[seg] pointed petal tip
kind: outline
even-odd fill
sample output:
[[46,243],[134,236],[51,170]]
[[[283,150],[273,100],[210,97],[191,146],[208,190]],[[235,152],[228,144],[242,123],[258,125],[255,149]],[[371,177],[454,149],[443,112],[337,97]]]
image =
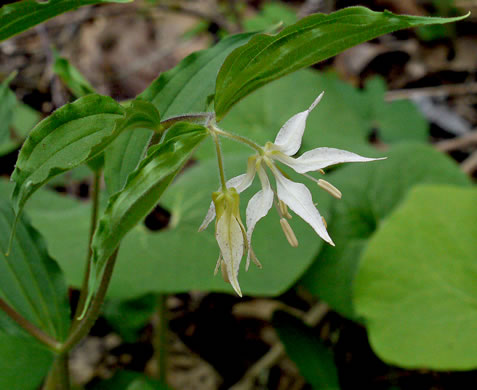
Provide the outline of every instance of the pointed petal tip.
[[312,111],[321,100],[323,96],[325,91],[322,91],[307,110],[308,112]]

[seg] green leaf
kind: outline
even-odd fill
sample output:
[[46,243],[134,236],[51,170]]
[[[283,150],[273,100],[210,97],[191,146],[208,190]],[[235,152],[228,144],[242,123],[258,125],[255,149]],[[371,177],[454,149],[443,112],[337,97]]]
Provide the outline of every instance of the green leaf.
[[366,245],[368,240],[380,227],[383,222],[405,197],[410,189],[419,184],[428,183],[438,183],[465,186],[471,185],[469,179],[451,159],[429,146],[416,144],[402,144],[386,152],[388,160],[347,166],[325,178],[339,188],[343,195],[342,199],[334,203],[334,207],[328,230],[337,247],[324,247],[313,264],[305,275],[301,282],[310,292],[322,298],[335,310],[348,317],[357,319],[352,302],[352,285],[362,250]]
[[269,29],[273,25],[277,25],[280,23],[287,25],[291,25],[297,21],[297,16],[293,9],[281,3],[264,3],[260,13],[256,16],[252,18],[244,20],[244,26],[247,31],[257,31]]
[[[15,215],[9,204],[5,200],[0,200],[0,296],[21,315],[57,340],[61,341],[65,339],[69,325],[69,312],[67,300],[67,291],[61,271],[56,263],[48,254],[44,243],[38,232],[23,217],[17,225],[17,233],[14,240],[11,252],[9,256],[4,255],[7,249],[9,235],[15,219]],[[22,335],[24,331],[17,327],[10,326],[2,330]],[[6,322],[4,317],[0,324]],[[5,316],[3,311],[1,317]]]
[[162,194],[185,163],[191,156],[196,147],[209,134],[204,126],[184,123],[178,123],[169,130],[166,137],[162,143],[150,149],[147,156],[129,177],[123,190],[110,197],[107,208],[100,220],[92,241],[93,261],[96,272],[100,272],[105,262],[118,246],[123,237],[149,213],[157,203]]
[[66,58],[61,57],[57,51],[53,49],[54,59],[53,70],[73,94],[77,98],[93,93],[95,93],[95,89],[84,76],[80,73],[78,69],[71,64]]
[[285,347],[287,354],[290,358],[297,366],[300,372],[314,390],[340,390],[337,369],[332,354],[323,344],[321,340],[314,331],[300,320],[293,316],[284,312],[278,311],[273,314],[272,323]]
[[63,13],[73,10],[86,5],[114,2],[129,2],[133,0],[50,0],[46,2],[42,2],[34,0],[24,0],[5,5],[0,10],[0,41],[7,39],[36,25]]
[[330,14],[314,14],[302,19],[298,23],[286,28],[276,35],[260,34],[252,38],[249,43],[233,51],[226,59],[217,77],[215,100],[215,109],[218,122],[224,117],[233,105],[253,91],[270,82],[285,75],[331,57],[353,46],[385,34],[402,29],[424,25],[439,24],[454,22],[462,19],[467,16],[452,18],[438,18],[398,15],[387,12],[375,12],[363,7],[349,7]]
[[112,299],[107,301],[105,306],[103,315],[112,327],[121,337],[126,343],[132,343],[136,342],[140,332],[146,325],[157,308],[157,297],[152,294],[148,294],[133,300],[124,300]]
[[42,347],[32,338],[27,339],[23,337],[14,336],[0,332],[0,388],[11,390],[34,390],[38,389],[43,379],[47,373],[53,361],[53,354]]
[[475,188],[462,188],[438,185],[419,187],[410,192],[405,202],[383,223],[381,228],[372,238],[363,256],[354,285],[354,302],[358,313],[364,317],[372,347],[383,360],[392,364],[409,368],[427,368],[439,370],[466,370],[477,368],[477,341],[475,337],[477,317],[477,207],[477,192]]
[[[207,100],[214,92],[217,73],[225,58],[231,51],[249,40],[253,33],[248,33],[231,36],[221,41],[212,48],[196,52],[188,56],[172,69],[162,74],[144,91],[138,97],[152,102],[161,114],[163,119],[184,114],[204,111],[207,107]],[[151,131],[141,130],[133,133],[125,133],[114,142],[106,153],[105,170],[106,181],[113,192],[123,187],[128,176],[138,165],[143,157],[152,135]]]
[[125,370],[123,371],[117,371],[112,378],[100,382],[96,385],[92,386],[91,390],[137,390],[168,390],[169,387],[155,380],[149,378],[138,372]]
[[41,186],[54,176],[78,166],[97,155],[124,129],[120,126],[115,126],[116,122],[124,113],[124,109],[111,98],[93,94],[84,97],[55,111],[52,115],[40,122],[30,133],[21,150],[11,179],[16,183],[12,197],[15,212],[19,214],[27,199]]
[[14,73],[11,75],[0,84],[0,144],[5,142],[9,137],[10,126],[12,122],[13,118],[14,109],[17,103],[16,97],[14,93],[10,90],[9,85],[12,79],[17,73]]

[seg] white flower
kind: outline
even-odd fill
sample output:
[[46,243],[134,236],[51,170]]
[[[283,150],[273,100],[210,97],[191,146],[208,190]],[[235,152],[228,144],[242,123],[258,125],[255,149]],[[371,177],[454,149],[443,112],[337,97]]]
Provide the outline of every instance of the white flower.
[[[256,173],[263,188],[251,198],[247,206],[246,213],[247,236],[243,246],[248,246],[248,251],[246,268],[247,270],[251,259],[260,266],[252,249],[251,242],[252,233],[258,221],[266,215],[272,206],[275,197],[277,202],[281,225],[289,242],[294,246],[298,244],[292,230],[285,218],[289,216],[286,205],[311,226],[320,237],[330,244],[334,244],[327,231],[325,223],[313,202],[311,194],[304,184],[291,181],[276,164],[277,161],[286,165],[315,182],[335,197],[341,197],[340,191],[326,181],[313,178],[306,172],[319,171],[331,165],[348,162],[367,162],[380,159],[362,157],[354,153],[338,149],[324,147],[311,150],[306,152],[296,159],[290,156],[295,155],[300,148],[307,118],[309,114],[321,100],[323,93],[321,93],[307,110],[292,116],[282,127],[278,133],[274,143],[268,142],[260,152],[249,158],[247,172],[231,179],[227,183],[227,188],[235,188],[238,194],[251,186]],[[213,201],[199,231],[206,228],[215,216],[215,206]],[[272,190],[265,167],[269,169],[275,178],[277,191]],[[231,267],[224,258],[225,265],[227,269]],[[238,267],[236,259],[232,268]]]

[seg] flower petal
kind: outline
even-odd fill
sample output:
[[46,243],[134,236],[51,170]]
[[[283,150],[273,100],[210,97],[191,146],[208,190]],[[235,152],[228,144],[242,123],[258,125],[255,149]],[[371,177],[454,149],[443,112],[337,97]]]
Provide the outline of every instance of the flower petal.
[[[240,193],[247,189],[252,183],[256,172],[255,165],[254,163],[249,162],[247,172],[231,179],[226,182],[227,188],[235,188],[239,194]],[[216,213],[215,210],[215,206],[213,202],[211,202],[207,213],[203,221],[198,230],[200,232],[206,229],[210,223],[215,217]]]
[[228,278],[232,286],[239,296],[242,297],[242,295],[238,281],[238,275],[240,263],[243,255],[244,243],[244,238],[239,224],[236,218],[226,211],[217,223],[216,230],[216,239],[218,243],[226,269]]
[[295,159],[288,156],[282,156],[278,153],[272,156],[277,160],[289,166],[299,173],[305,173],[311,171],[316,171],[336,164],[350,162],[366,162],[385,159],[386,158],[367,158],[351,152],[333,148],[323,147],[321,148],[317,148],[306,152],[298,158]]
[[314,205],[311,194],[305,185],[301,183],[296,183],[286,178],[275,168],[273,172],[277,180],[277,188],[278,198],[283,201],[286,205],[311,226],[319,236],[332,245],[334,245],[327,231],[320,214]]
[[258,174],[263,188],[251,198],[247,206],[246,213],[247,237],[249,244],[249,248],[246,265],[246,270],[248,270],[252,248],[251,245],[251,239],[255,226],[259,220],[265,216],[273,205],[273,194],[268,177],[263,168],[261,166],[258,170]]
[[301,145],[302,138],[305,128],[308,115],[320,101],[324,93],[323,91],[307,110],[292,116],[282,127],[278,133],[276,138],[274,144],[279,147],[279,150],[290,156],[297,153]]

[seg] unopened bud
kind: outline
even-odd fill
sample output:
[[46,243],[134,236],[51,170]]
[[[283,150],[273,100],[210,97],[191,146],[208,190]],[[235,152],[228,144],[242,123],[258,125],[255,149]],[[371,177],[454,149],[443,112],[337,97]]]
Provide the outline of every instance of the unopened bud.
[[338,199],[341,199],[342,195],[340,191],[334,186],[330,183],[324,180],[320,179],[319,179],[317,183],[320,187],[329,193],[329,194]]
[[284,233],[289,243],[292,247],[296,247],[298,246],[298,242],[296,237],[291,227],[288,222],[285,218],[281,218],[280,221],[281,226]]
[[288,211],[287,205],[281,200],[279,200],[279,206],[281,214],[288,219],[291,219],[292,217]]

